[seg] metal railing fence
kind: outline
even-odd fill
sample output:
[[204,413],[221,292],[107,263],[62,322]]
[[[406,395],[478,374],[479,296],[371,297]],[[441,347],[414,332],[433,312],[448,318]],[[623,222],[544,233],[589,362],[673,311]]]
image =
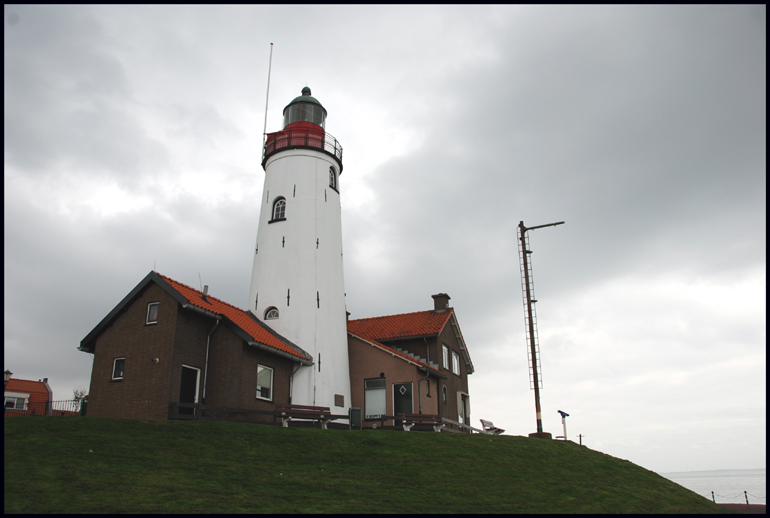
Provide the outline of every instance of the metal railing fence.
[[60,401],[28,402],[21,408],[14,406],[6,406],[4,410],[4,416],[82,416],[86,415],[87,400],[58,400]]
[[263,150],[263,166],[269,156],[282,149],[293,148],[312,148],[319,149],[337,158],[341,164],[342,158],[342,147],[335,137],[327,133],[306,128],[291,128],[287,130],[268,134]]

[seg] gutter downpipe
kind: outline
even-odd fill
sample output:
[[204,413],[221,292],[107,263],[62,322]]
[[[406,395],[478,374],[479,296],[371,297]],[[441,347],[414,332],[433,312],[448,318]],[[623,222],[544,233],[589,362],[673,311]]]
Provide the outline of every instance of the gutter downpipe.
[[215,324],[209,333],[207,337],[207,342],[205,363],[204,370],[204,380],[202,401],[204,406],[206,403],[206,398],[207,376],[208,366],[210,343],[210,338],[214,331],[222,319],[217,319]]
[[189,304],[182,304],[183,309],[189,309],[214,319],[217,321],[214,326],[208,334],[207,338],[206,355],[204,370],[204,379],[202,399],[203,404],[205,405],[206,397],[207,374],[210,343],[210,337],[220,322],[222,317],[213,313]]
[[297,362],[297,366],[296,367],[293,371],[291,377],[290,375],[289,391],[290,389],[289,396],[289,404],[292,404],[293,388],[293,378],[296,373],[302,365],[301,363]]
[[[426,376],[418,380],[418,402],[419,414],[422,414],[421,395],[421,382],[424,380],[428,379],[430,375],[430,373],[427,368],[420,368],[423,369],[425,373],[426,371]],[[428,386],[428,391],[429,389],[429,385]],[[429,380],[428,383],[429,384]]]

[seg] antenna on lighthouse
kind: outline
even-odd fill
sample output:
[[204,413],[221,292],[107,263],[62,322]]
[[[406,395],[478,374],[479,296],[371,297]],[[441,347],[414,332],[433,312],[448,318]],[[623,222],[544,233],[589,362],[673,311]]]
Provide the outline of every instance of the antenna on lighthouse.
[[267,87],[266,99],[265,120],[263,130],[263,146],[266,138],[266,130],[267,116],[269,96],[269,91],[271,68],[273,47],[273,43],[270,43],[271,48],[270,49],[269,65]]

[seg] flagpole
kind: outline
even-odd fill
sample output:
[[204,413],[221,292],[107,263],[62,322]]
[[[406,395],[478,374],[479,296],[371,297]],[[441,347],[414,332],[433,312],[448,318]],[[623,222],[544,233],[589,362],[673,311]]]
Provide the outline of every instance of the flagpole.
[[270,52],[269,65],[267,86],[266,101],[265,116],[265,120],[263,130],[263,146],[264,146],[266,135],[267,113],[268,109],[269,93],[270,78],[271,70],[273,43],[270,43],[271,49],[270,47]]

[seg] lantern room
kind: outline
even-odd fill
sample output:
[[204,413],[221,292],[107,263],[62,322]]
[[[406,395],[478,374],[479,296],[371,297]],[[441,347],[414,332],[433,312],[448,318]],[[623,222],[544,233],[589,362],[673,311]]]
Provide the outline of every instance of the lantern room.
[[325,129],[325,121],[327,112],[318,100],[311,96],[311,92],[310,88],[306,86],[301,91],[301,95],[292,100],[284,109],[283,113],[284,117],[284,128],[296,122],[307,122],[316,124]]
[[265,135],[262,160],[262,166],[265,167],[268,159],[274,154],[281,151],[301,148],[318,150],[334,157],[338,161],[340,175],[342,171],[342,147],[334,137],[325,132],[325,123],[327,111],[316,98],[312,97],[310,88],[306,86],[301,91],[301,95],[295,98],[283,110],[284,122],[283,130]]

